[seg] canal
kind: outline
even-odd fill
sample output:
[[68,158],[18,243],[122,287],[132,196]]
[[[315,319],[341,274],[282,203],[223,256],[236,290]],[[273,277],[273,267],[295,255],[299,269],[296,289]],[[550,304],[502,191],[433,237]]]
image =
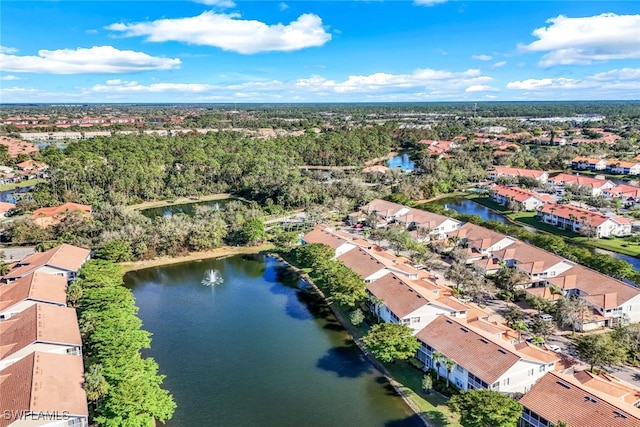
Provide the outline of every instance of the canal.
[[490,209],[485,206],[468,199],[455,197],[453,198],[446,198],[440,199],[435,202],[445,207],[445,208],[453,210],[461,214],[476,215],[487,221],[497,221],[506,224],[512,225],[503,215]]
[[[231,257],[154,268],[128,273],[124,280],[133,291],[145,329],[153,333],[152,347],[145,354],[155,358],[166,377],[164,385],[174,396],[178,408],[168,426],[416,426],[423,425],[384,378],[362,354],[318,295],[281,261],[259,255],[240,255]],[[202,280],[213,272],[221,276],[224,282],[211,286],[202,285]]]
[[179,213],[183,213],[190,216],[194,214],[197,206],[204,206],[211,207],[215,209],[223,209],[224,207],[229,201],[238,199],[219,199],[221,200],[201,201],[196,201],[191,203],[176,204],[160,207],[144,209],[140,211],[143,215],[149,218],[153,218],[161,216],[170,216]]

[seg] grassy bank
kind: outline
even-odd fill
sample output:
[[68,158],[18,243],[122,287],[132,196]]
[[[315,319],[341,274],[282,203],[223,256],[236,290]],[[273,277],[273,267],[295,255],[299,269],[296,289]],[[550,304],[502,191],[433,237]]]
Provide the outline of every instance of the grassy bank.
[[189,197],[180,197],[175,199],[169,200],[150,201],[132,205],[125,207],[129,210],[138,210],[169,206],[179,204],[186,204],[204,202],[216,200],[221,200],[230,198],[232,194],[226,193],[217,193],[217,194]]
[[0,185],[0,191],[7,191],[14,190],[20,188],[34,186],[39,183],[45,182],[45,179],[32,179],[30,180],[26,180],[16,183],[6,184]]
[[588,239],[585,237],[579,237],[574,239],[587,246],[603,249],[635,257],[640,257],[640,244],[636,242],[632,242],[627,239],[623,238],[599,239]]
[[230,256],[240,254],[253,254],[272,250],[275,247],[271,244],[265,244],[256,246],[225,246],[207,251],[193,252],[186,255],[174,257],[167,256],[149,260],[122,263],[121,266],[125,272],[134,271],[148,268],[194,261],[212,258],[217,258]]

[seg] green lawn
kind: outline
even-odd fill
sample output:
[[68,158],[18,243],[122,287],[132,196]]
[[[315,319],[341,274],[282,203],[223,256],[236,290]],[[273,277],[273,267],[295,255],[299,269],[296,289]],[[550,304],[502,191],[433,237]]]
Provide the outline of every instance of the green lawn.
[[0,185],[0,191],[7,191],[25,187],[34,186],[39,183],[45,182],[45,180],[43,179],[34,179],[30,180],[26,180],[16,183]]
[[541,221],[536,218],[536,212],[521,212],[517,213],[508,215],[513,221],[535,228],[539,230],[543,231],[563,237],[571,238],[575,238],[580,236],[580,235],[569,230],[564,230],[551,224],[547,224]]
[[574,239],[589,246],[590,246],[636,257],[640,257],[640,243],[632,242],[624,238],[602,239],[588,239],[585,237],[581,237]]
[[417,369],[406,362],[398,362],[394,364],[385,364],[386,369],[391,373],[392,377],[402,384],[401,390],[417,405],[423,415],[429,419],[434,427],[461,427],[457,415],[452,413],[447,403],[448,399],[434,391],[427,395],[421,391],[421,386],[422,376]]

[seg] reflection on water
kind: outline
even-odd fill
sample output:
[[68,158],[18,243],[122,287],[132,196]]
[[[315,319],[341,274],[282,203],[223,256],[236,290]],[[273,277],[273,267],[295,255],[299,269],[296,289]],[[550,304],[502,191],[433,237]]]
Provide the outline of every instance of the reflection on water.
[[399,168],[404,171],[415,171],[415,164],[410,158],[408,152],[404,152],[391,158],[387,161],[387,166],[390,168]]
[[[153,333],[152,348],[146,352],[159,363],[161,373],[167,375],[164,385],[174,395],[178,408],[167,426],[311,426],[376,426],[399,425],[411,427],[423,425],[396,394],[390,391],[388,384],[354,344],[324,302],[297,274],[275,259],[257,255],[237,255],[229,258],[173,265],[132,272],[125,277],[127,285],[132,288],[144,327]],[[222,286],[205,287],[201,285],[202,278],[211,271],[218,272],[224,281]]]

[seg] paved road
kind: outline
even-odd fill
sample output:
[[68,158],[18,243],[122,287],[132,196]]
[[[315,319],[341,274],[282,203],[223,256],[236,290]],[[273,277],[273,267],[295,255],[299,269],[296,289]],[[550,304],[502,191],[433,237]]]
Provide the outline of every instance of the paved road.
[[26,256],[31,254],[35,252],[35,247],[12,247],[10,248],[5,248],[1,249],[4,253],[5,257],[4,258],[4,262],[12,262],[17,261],[22,259]]

